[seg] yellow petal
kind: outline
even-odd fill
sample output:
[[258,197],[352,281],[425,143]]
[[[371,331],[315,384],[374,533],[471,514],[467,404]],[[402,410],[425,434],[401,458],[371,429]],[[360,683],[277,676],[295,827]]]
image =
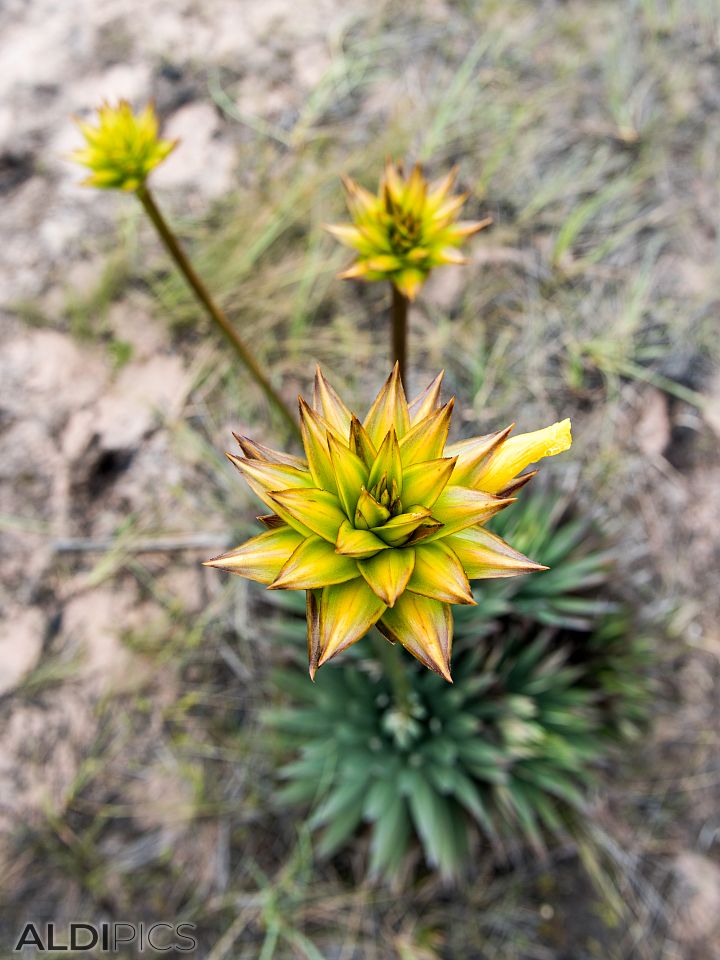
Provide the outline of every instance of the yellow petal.
[[247,437],[234,433],[233,434],[247,459],[265,461],[270,463],[288,466],[307,471],[308,467],[307,462],[301,458],[281,451],[277,451]]
[[341,243],[351,248],[356,249],[362,245],[363,239],[362,235],[358,228],[351,224],[325,224],[324,229],[330,233]]
[[417,219],[421,217],[425,204],[427,192],[427,182],[424,177],[420,166],[416,164],[413,168],[407,181],[405,193],[404,204],[405,209],[413,216]]
[[361,638],[376,622],[387,607],[376,595],[361,576],[356,579],[340,585],[325,587],[322,592],[319,617],[320,651],[318,665],[320,666]]
[[409,590],[427,597],[444,602],[471,605],[475,603],[466,574],[461,562],[450,547],[443,540],[435,542],[424,542],[416,545],[416,563],[408,585]]
[[398,290],[409,300],[413,302],[427,275],[425,271],[408,267],[395,276],[393,281]]
[[329,424],[317,413],[309,407],[303,398],[299,398],[301,433],[309,469],[315,486],[337,494],[337,486],[328,446]]
[[365,429],[357,418],[353,416],[351,420],[350,435],[350,448],[365,464],[369,470],[373,463],[377,455],[377,448],[370,439]]
[[306,594],[306,615],[309,670],[310,678],[314,681],[320,654],[320,608],[321,590],[308,590]]
[[265,584],[271,583],[297,547],[303,540],[302,535],[288,526],[278,529],[261,533],[230,552],[205,562],[205,566],[213,566]]
[[361,491],[368,482],[368,471],[363,462],[346,446],[331,435],[328,440],[331,463],[334,474],[338,496],[348,518],[354,517]]
[[369,213],[373,212],[377,209],[378,203],[378,198],[349,177],[344,175],[342,182],[347,194],[348,205],[353,213]]
[[407,502],[421,504],[428,508],[432,507],[446,486],[451,476],[454,472],[456,458],[445,458],[417,463],[405,469],[403,473],[403,497]]
[[399,642],[418,660],[451,683],[450,658],[452,642],[452,614],[447,604],[406,591],[397,599],[394,607],[386,609],[377,625],[381,633],[393,642]]
[[270,491],[296,488],[311,487],[314,481],[308,469],[262,460],[254,460],[238,457],[228,453],[227,457],[234,466],[242,473],[246,480],[253,480],[265,490]]
[[324,376],[319,366],[316,369],[314,385],[314,394],[313,398],[315,410],[322,414],[325,419],[343,440],[348,440],[352,414],[334,389]]
[[279,572],[276,578],[270,585],[270,589],[311,589],[339,583],[358,577],[358,565],[354,560],[336,555],[335,546],[318,536],[313,536],[300,543]]
[[478,490],[463,487],[447,486],[432,508],[433,517],[443,525],[441,529],[433,535],[431,539],[441,538],[488,519],[514,501],[510,498],[502,499]]
[[240,471],[248,485],[261,501],[283,520],[305,536],[309,536],[312,531],[292,517],[273,500],[271,494],[273,490],[305,487],[313,482],[308,471],[266,462],[235,457],[227,453],[228,458]]
[[478,221],[460,221],[453,224],[451,228],[452,233],[459,238],[464,238],[472,235],[484,229],[493,223],[492,217],[487,217]]
[[398,497],[402,491],[403,476],[399,445],[395,429],[391,428],[385,437],[371,468],[367,482],[368,489],[372,490],[378,482],[384,479],[389,490],[395,482]]
[[441,408],[431,413],[422,420],[416,423],[400,441],[400,448],[403,467],[409,466],[413,463],[437,459],[442,457],[448,433],[454,402],[454,398]]
[[370,559],[357,561],[357,565],[362,575],[374,592],[387,606],[392,607],[398,597],[404,592],[413,570],[415,561],[415,552],[413,548],[387,550],[377,554]]
[[486,435],[459,442],[448,446],[445,451],[448,456],[455,455],[458,461],[453,475],[453,484],[470,487],[475,487],[475,480],[480,474],[493,451],[506,440],[514,425],[512,424],[503,430]]
[[393,547],[401,546],[407,543],[412,535],[430,516],[430,510],[418,505],[410,507],[408,511],[393,517],[381,526],[372,528],[372,532],[385,543]]
[[347,519],[339,528],[335,546],[336,552],[340,555],[358,559],[364,559],[375,555],[378,551],[387,549],[388,545],[378,538],[370,530],[355,529]]
[[534,562],[514,549],[502,539],[481,527],[473,526],[446,538],[442,542],[452,549],[460,561],[469,579],[483,579],[507,577],[543,570],[548,568]]
[[440,407],[440,397],[442,382],[444,375],[444,371],[441,371],[421,394],[412,401],[409,405],[410,421],[412,427]]
[[540,430],[508,438],[495,452],[475,480],[475,486],[490,493],[494,493],[501,490],[525,468],[543,458],[561,453],[570,448],[572,441],[570,420],[566,419]]
[[409,416],[407,403],[399,372],[399,365],[396,363],[390,375],[372,405],[364,422],[364,426],[371,441],[377,447],[384,439],[391,428],[395,428],[398,437],[402,438],[409,428]]
[[362,489],[359,497],[354,519],[354,526],[359,529],[369,529],[373,527],[380,526],[390,519],[390,511],[385,507],[378,503],[377,500],[364,489]]
[[449,194],[453,187],[457,177],[458,171],[457,165],[444,176],[430,183],[428,187],[428,192],[426,206],[426,210],[428,214],[433,214]]
[[313,488],[308,489],[291,489],[270,494],[270,500],[288,515],[290,523],[298,522],[331,543],[335,543],[340,525],[347,520],[336,496],[324,490]]

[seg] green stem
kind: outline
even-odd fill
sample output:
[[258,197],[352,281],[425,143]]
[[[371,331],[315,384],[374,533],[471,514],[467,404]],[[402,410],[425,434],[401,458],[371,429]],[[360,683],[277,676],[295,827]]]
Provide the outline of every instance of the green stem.
[[399,643],[391,644],[374,628],[371,633],[371,640],[375,653],[391,683],[396,704],[399,710],[406,714],[410,712],[410,687],[407,674],[404,666],[401,649]]
[[403,384],[407,389],[407,326],[409,301],[405,295],[399,291],[395,285],[391,283],[392,291],[392,343],[393,361],[399,364],[400,377]]
[[137,195],[166,249],[209,317],[213,321],[230,343],[239,359],[263,391],[270,402],[281,415],[296,437],[300,435],[298,424],[289,409],[223,311],[214,300],[185,253],[157,205],[148,187],[144,185],[137,190]]

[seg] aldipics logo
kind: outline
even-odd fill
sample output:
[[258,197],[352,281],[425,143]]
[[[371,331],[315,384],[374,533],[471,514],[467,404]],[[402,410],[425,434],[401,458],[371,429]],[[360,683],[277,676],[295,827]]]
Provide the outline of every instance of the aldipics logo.
[[132,947],[138,952],[166,953],[171,950],[188,953],[193,952],[197,946],[197,941],[192,934],[195,930],[195,924],[184,922],[174,924],[167,922],[156,922],[151,924],[120,921],[111,923],[92,924],[83,922],[71,922],[61,931],[52,922],[44,926],[30,922],[26,923],[14,947],[14,952],[36,952],[49,953],[71,951],[75,952],[90,951],[114,953],[125,947]]

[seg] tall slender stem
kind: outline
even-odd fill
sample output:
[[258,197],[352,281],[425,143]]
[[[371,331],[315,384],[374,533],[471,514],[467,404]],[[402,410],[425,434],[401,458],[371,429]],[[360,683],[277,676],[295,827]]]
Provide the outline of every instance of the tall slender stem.
[[401,651],[398,644],[390,644],[375,628],[371,632],[371,641],[377,657],[381,664],[386,675],[390,680],[396,705],[403,713],[408,714],[410,709],[410,686],[407,673],[403,664]]
[[392,283],[392,340],[393,362],[398,362],[400,375],[403,384],[407,389],[407,323],[409,302],[406,296],[398,290],[396,286]]
[[282,416],[295,435],[299,437],[299,427],[288,407],[275,389],[249,349],[223,311],[214,300],[192,265],[158,207],[148,187],[144,185],[137,190],[137,195],[147,214],[157,231],[166,249],[210,318],[217,326],[230,343],[240,360],[263,391],[270,402]]

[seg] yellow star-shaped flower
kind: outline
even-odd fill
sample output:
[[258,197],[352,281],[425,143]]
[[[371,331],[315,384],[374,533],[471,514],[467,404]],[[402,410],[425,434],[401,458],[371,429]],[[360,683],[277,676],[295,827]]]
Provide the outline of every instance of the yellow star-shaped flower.
[[454,400],[440,404],[441,374],[409,405],[396,366],[362,422],[354,416],[318,369],[312,407],[299,399],[305,458],[280,453],[244,437],[237,437],[244,456],[227,455],[271,513],[259,518],[268,530],[207,564],[264,583],[271,589],[306,590],[310,673],[358,640],[374,625],[391,641],[397,641],[425,665],[449,680],[452,631],[451,604],[473,604],[470,579],[506,577],[543,569],[483,527],[487,519],[513,502],[513,495],[533,474],[518,475],[530,464],[568,449],[572,445],[569,419],[534,432],[510,437],[511,428],[446,446]]
[[428,183],[417,164],[406,179],[401,166],[388,161],[375,196],[349,178],[344,179],[348,206],[353,220],[351,224],[328,225],[327,229],[341,242],[357,252],[357,261],[339,276],[346,278],[360,278],[371,281],[388,280],[409,300],[413,300],[433,267],[445,264],[467,262],[457,250],[467,238],[491,223],[490,217],[480,221],[458,221],[457,216],[468,195],[451,195],[456,176],[455,169],[438,181]]
[[136,191],[144,184],[150,171],[160,164],[177,145],[177,141],[161,140],[158,135],[158,121],[153,105],[149,103],[141,113],[135,114],[127,101],[121,100],[115,107],[105,103],[97,110],[97,125],[82,121],[77,121],[85,140],[85,146],[72,154],[73,160],[90,169],[91,174],[82,182],[86,185],[104,189],[118,189],[126,191]]

